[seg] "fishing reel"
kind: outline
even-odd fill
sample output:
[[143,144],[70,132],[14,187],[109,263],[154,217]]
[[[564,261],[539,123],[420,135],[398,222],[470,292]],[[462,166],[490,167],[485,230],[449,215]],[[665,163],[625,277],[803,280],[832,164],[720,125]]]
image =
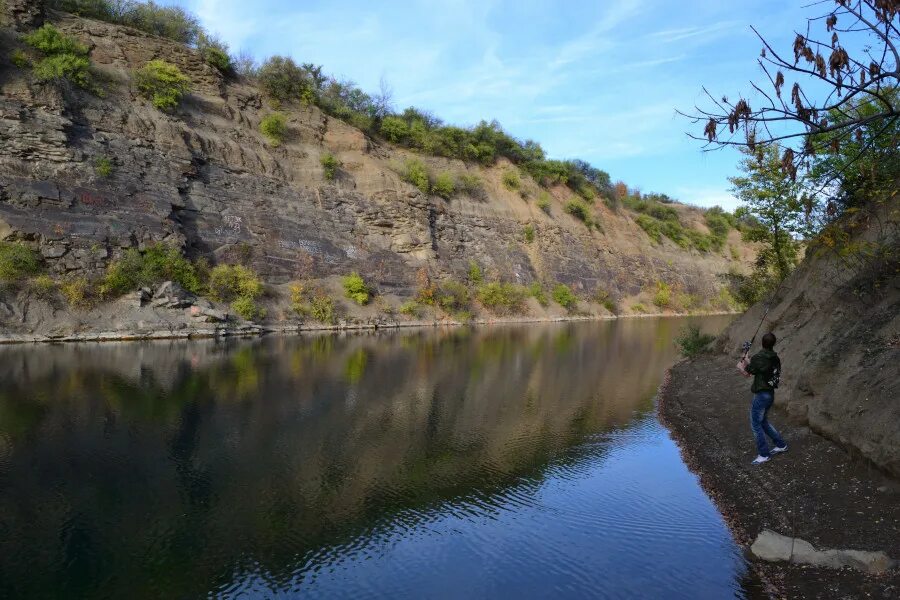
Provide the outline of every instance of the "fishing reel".
[[741,349],[743,354],[746,355],[748,354],[752,346],[752,341],[746,341],[742,343]]

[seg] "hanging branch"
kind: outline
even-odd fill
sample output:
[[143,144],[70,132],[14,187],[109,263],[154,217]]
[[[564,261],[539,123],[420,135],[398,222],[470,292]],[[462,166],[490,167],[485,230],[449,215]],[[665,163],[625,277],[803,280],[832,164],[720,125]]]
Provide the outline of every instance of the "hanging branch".
[[[779,147],[783,171],[793,179],[821,147],[822,134],[831,134],[829,148],[833,151],[854,133],[858,140],[864,127],[878,128],[883,123],[894,123],[900,116],[900,50],[900,0],[834,0],[834,10],[828,14],[808,19],[805,33],[797,32],[792,46],[793,60],[782,57],[755,28],[751,28],[764,45],[758,63],[767,77],[764,83],[751,82],[752,89],[760,95],[760,106],[752,107],[749,98],[741,97],[732,104],[725,96],[719,101],[704,87],[704,95],[712,103],[706,108],[696,105],[692,113],[678,112],[703,127],[702,135],[687,133],[690,137],[704,142],[703,151],[709,151],[734,146],[756,150],[758,146],[773,144]],[[810,37],[810,30],[823,24],[830,39],[824,42]],[[878,111],[864,116],[853,110],[863,102],[871,102]],[[826,88],[819,98],[803,88],[808,82],[816,82],[814,89]],[[851,56],[840,37],[845,35],[853,48],[862,48],[857,55]],[[861,145],[860,155],[868,150],[868,145]],[[795,79],[788,87],[786,76]]]

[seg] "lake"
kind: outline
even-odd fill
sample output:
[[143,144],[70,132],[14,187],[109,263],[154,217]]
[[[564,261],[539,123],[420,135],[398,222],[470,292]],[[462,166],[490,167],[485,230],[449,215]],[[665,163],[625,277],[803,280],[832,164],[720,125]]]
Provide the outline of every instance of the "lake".
[[[677,448],[656,418],[653,399],[665,369],[678,359],[672,339],[689,319],[665,318],[242,339],[0,347],[0,597],[65,598],[709,598],[754,597],[757,587],[717,510],[682,461]],[[724,328],[731,317],[690,318],[714,334]]]

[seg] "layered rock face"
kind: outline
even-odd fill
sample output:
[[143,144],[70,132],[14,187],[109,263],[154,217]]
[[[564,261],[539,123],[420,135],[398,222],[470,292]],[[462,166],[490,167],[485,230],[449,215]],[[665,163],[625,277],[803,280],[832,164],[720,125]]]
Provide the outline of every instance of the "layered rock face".
[[[242,259],[272,283],[345,274],[356,269],[381,289],[411,295],[422,272],[435,279],[463,277],[471,259],[482,264],[488,277],[526,284],[534,280],[565,282],[587,296],[599,287],[626,299],[659,280],[675,284],[688,293],[711,299],[723,283],[716,277],[746,262],[753,252],[733,230],[723,253],[685,251],[669,241],[654,245],[626,211],[612,211],[598,201],[597,212],[603,231],[592,230],[562,210],[573,192],[561,186],[555,190],[549,216],[534,205],[538,187],[528,181],[523,192],[506,190],[500,180],[508,162],[486,169],[435,157],[421,158],[434,170],[477,174],[486,186],[482,198],[458,196],[448,200],[426,195],[401,180],[394,168],[412,154],[374,139],[313,107],[281,107],[288,118],[288,137],[279,148],[271,148],[259,133],[259,121],[271,111],[256,87],[225,79],[188,47],[122,27],[49,11],[46,18],[90,48],[90,59],[100,75],[101,97],[82,91],[33,84],[27,71],[3,61],[0,72],[0,239],[24,239],[39,248],[53,273],[96,275],[125,249],[162,241],[179,244],[191,258],[207,257],[212,263]],[[131,82],[133,70],[156,58],[175,63],[192,80],[191,94],[173,114],[162,113],[134,94]],[[320,157],[332,152],[342,163],[334,182],[324,181]],[[704,231],[702,212],[678,205],[682,221]],[[103,157],[112,160],[112,174],[105,178],[95,174],[95,162]],[[9,28],[2,32],[5,47],[18,44]],[[536,239],[529,244],[522,231],[525,225],[533,225]],[[734,259],[729,245],[741,255]]]

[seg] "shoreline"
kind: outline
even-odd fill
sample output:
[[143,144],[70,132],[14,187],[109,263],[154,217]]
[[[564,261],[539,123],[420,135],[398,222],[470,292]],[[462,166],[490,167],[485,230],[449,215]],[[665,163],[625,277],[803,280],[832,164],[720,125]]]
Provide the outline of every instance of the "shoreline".
[[683,460],[716,506],[747,559],[748,568],[758,577],[770,598],[895,598],[900,586],[900,568],[874,575],[851,567],[831,568],[793,562],[793,551],[787,562],[767,562],[753,555],[749,547],[763,530],[808,541],[817,549],[846,549],[884,552],[893,559],[900,559],[900,482],[801,423],[790,420],[777,403],[770,413],[772,422],[788,442],[789,451],[760,466],[749,465],[756,452],[749,426],[750,385],[736,373],[731,356],[705,355],[692,360],[682,360],[667,371],[657,394],[657,417],[679,447]]
[[169,327],[123,330],[109,330],[95,329],[76,333],[56,334],[22,334],[0,333],[0,345],[94,342],[112,342],[183,339],[197,339],[262,336],[272,334],[296,334],[323,332],[368,331],[473,326],[484,326],[510,324],[573,322],[647,318],[698,317],[732,315],[739,315],[741,312],[716,311],[692,313],[647,313],[628,315],[576,315],[557,317],[518,317],[487,319],[476,319],[466,322],[451,319],[424,321],[397,321],[326,324],[303,324],[263,325],[251,323],[247,324],[221,325],[203,327],[184,323]]

